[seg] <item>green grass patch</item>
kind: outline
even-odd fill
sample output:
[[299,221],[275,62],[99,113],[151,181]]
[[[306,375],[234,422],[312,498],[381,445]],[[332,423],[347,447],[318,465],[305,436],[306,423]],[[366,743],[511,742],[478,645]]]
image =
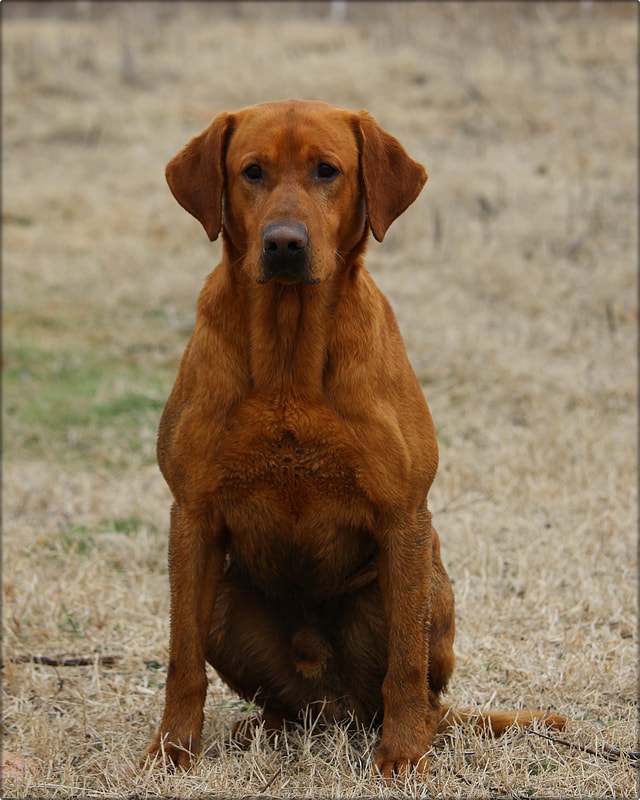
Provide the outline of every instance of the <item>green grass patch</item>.
[[149,527],[147,523],[140,519],[135,517],[124,519],[118,519],[111,521],[104,520],[101,524],[101,526],[112,527],[115,532],[123,533],[128,536],[136,533],[144,526]]
[[76,613],[73,611],[68,609],[63,601],[61,607],[63,620],[59,624],[59,628],[74,637],[78,636],[82,634],[82,627],[80,622],[76,618]]
[[5,453],[8,458],[34,459],[51,457],[63,463],[85,461],[104,466],[126,466],[134,461],[151,462],[155,460],[155,437],[161,413],[169,393],[175,370],[174,365],[161,366],[122,354],[122,358],[113,358],[111,348],[102,350],[88,342],[80,348],[50,352],[46,346],[27,342],[5,343],[3,391]]
[[89,553],[94,549],[95,545],[93,537],[85,526],[78,526],[65,531],[60,532],[59,544],[64,553],[68,553],[72,552],[81,555],[85,555]]
[[114,418],[124,415],[142,413],[149,411],[156,412],[161,412],[165,404],[165,400],[134,392],[130,392],[114,398],[110,401],[93,405],[90,409],[90,415],[100,421],[110,422]]
[[128,537],[133,536],[145,527],[155,533],[156,528],[138,517],[132,517],[129,518],[103,519],[96,528],[92,530],[84,525],[75,525],[63,531],[60,535],[59,541],[68,549],[72,547],[77,547],[78,542],[85,542],[84,549],[87,550],[87,543],[94,544],[93,536],[105,533],[121,533]]

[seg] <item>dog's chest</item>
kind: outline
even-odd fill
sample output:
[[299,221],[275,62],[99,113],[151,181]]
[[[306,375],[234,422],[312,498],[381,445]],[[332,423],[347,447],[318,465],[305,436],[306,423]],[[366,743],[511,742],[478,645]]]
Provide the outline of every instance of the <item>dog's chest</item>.
[[216,459],[217,501],[224,517],[233,556],[254,583],[265,584],[271,590],[278,586],[321,594],[332,591],[347,579],[371,557],[372,543],[367,533],[373,525],[373,512],[361,482],[363,463],[356,444],[337,419],[324,409],[319,412],[276,413],[272,410],[260,409],[261,425],[253,419],[256,407],[236,416],[229,427]]
[[273,515],[299,520],[318,503],[329,503],[337,510],[343,501],[353,504],[362,494],[359,478],[363,470],[362,456],[356,443],[347,430],[328,409],[264,407],[255,402],[243,409],[232,419],[222,440],[215,462],[220,497],[230,499],[234,504],[270,510]]

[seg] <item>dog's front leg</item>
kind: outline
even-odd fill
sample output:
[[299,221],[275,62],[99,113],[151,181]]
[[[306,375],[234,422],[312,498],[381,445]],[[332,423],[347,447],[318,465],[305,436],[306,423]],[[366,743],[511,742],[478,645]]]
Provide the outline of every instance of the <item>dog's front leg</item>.
[[217,586],[223,569],[224,551],[220,527],[212,525],[208,518],[206,528],[200,519],[191,516],[176,505],[172,509],[169,545],[169,574],[171,597],[169,660],[164,711],[159,732],[145,754],[145,761],[164,752],[175,765],[185,769],[190,766],[192,757],[199,753],[207,684],[205,661],[205,644],[210,627]]
[[398,518],[385,524],[378,557],[379,577],[389,627],[387,672],[383,685],[384,712],[382,738],[375,755],[375,767],[387,779],[407,773],[412,767],[424,772],[428,766],[427,753],[431,748],[438,721],[437,709],[438,701],[429,690],[428,679],[429,632],[429,605],[432,557],[431,524],[429,512],[424,508],[411,517]]

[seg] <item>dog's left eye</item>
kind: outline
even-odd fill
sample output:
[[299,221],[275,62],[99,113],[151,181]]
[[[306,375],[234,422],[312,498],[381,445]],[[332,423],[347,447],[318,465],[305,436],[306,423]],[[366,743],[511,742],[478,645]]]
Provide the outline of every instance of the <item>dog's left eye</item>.
[[318,178],[326,180],[333,178],[338,174],[338,170],[329,163],[323,162],[317,166],[316,174]]

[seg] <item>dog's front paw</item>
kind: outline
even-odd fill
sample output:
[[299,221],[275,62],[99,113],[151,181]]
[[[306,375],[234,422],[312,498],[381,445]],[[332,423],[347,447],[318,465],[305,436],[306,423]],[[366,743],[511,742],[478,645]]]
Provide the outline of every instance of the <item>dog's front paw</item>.
[[422,747],[419,742],[411,743],[402,743],[393,737],[384,737],[378,746],[375,756],[375,768],[380,775],[388,781],[395,779],[405,779],[414,770],[418,773],[424,773],[428,771],[430,764],[430,757],[429,753],[431,746],[426,739]]
[[186,771],[190,768],[199,751],[199,743],[193,741],[192,737],[186,737],[187,745],[183,744],[180,736],[173,736],[169,733],[159,733],[146,750],[141,761],[142,768],[163,764]]

